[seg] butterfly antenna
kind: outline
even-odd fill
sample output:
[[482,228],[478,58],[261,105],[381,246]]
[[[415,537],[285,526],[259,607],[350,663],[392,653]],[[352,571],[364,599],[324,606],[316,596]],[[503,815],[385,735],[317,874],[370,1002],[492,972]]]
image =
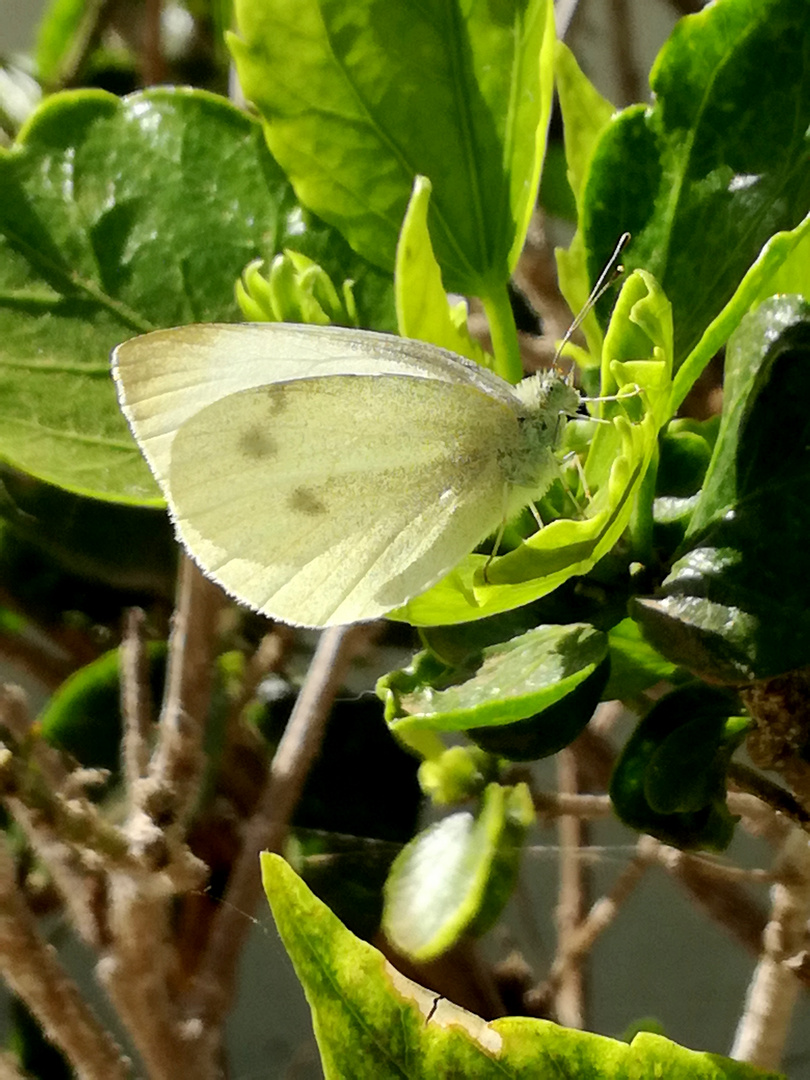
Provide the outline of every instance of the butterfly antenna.
[[621,254],[629,242],[631,237],[630,232],[624,232],[620,237],[612,254],[599,276],[581,310],[576,316],[560,342],[554,357],[553,366],[558,369],[560,358],[565,347],[599,300],[615,281],[624,271],[624,266],[619,261]]

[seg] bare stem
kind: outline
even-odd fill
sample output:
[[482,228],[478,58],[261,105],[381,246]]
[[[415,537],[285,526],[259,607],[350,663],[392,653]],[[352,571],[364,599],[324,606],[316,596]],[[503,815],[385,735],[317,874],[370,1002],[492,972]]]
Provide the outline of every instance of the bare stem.
[[128,858],[126,840],[116,828],[103,820],[96,807],[85,798],[81,790],[69,792],[72,778],[55,750],[31,733],[30,717],[24,692],[17,687],[0,687],[0,725],[4,730],[5,742],[0,742],[0,799],[23,830],[31,846],[46,867],[70,913],[76,928],[85,941],[96,946],[103,936],[97,902],[101,887],[100,862],[107,858]]
[[741,691],[741,697],[755,723],[755,728],[747,737],[746,746],[754,764],[761,769],[771,769],[780,772],[799,804],[810,814],[810,765],[804,757],[808,726],[808,697],[810,693],[810,667],[751,684]]
[[143,10],[143,45],[141,57],[142,72],[144,85],[149,86],[157,84],[166,80],[166,64],[163,57],[161,46],[161,16],[162,0],[146,0]]

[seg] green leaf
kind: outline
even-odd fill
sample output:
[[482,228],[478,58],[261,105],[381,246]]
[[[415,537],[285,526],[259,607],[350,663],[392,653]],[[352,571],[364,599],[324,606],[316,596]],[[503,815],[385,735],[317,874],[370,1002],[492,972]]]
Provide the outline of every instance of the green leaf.
[[436,756],[423,761],[419,767],[418,778],[422,791],[436,804],[456,803],[479,795],[485,787],[488,778],[493,778],[497,768],[497,761],[477,747],[455,745]]
[[488,367],[492,367],[492,359],[470,335],[467,326],[467,307],[464,299],[451,308],[442,283],[441,270],[433,252],[427,221],[432,185],[426,177],[418,176],[416,180],[397,244],[395,279],[395,297],[399,335],[428,342],[469,358]]
[[492,560],[481,553],[467,556],[447,577],[388,616],[422,626],[450,624],[497,614],[545,596],[571,577],[587,573],[615,545],[629,523],[635,501],[656,448],[659,429],[669,415],[672,327],[669,305],[652,277],[639,270],[625,282],[606,337],[603,387],[606,393],[624,392],[623,400],[602,404],[601,409],[612,416],[612,423],[597,425],[584,468],[592,497],[582,520],[560,519],[545,526],[513,551]]
[[659,438],[659,461],[656,480],[656,496],[686,498],[697,493],[702,484],[717,437],[720,418],[716,416],[704,421],[698,421],[688,418],[677,418],[670,422]]
[[[386,702],[386,718],[393,733],[406,739],[412,731],[424,730],[453,731],[498,727],[537,716],[568,697],[597,670],[607,656],[607,636],[584,623],[559,626],[540,626],[507,641],[487,647],[459,668],[448,668],[429,657],[418,657],[410,668],[384,676],[378,684],[378,693]],[[541,737],[554,748],[544,751],[550,754],[571,741],[590,717],[605,681],[606,671],[589,711],[582,720],[577,712],[572,721],[578,730],[570,734],[572,718],[563,710],[563,728],[547,730]]]
[[[554,60],[556,85],[562,117],[568,178],[576,203],[578,220],[582,218],[585,181],[599,138],[608,125],[614,112],[613,106],[602,97],[580,69],[572,53],[562,42],[557,42]],[[569,247],[555,250],[560,289],[573,312],[583,311],[591,287],[588,273],[586,245],[582,231],[579,227]],[[582,324],[591,356],[597,361],[601,354],[603,335],[595,314],[591,311]]]
[[569,686],[569,694],[530,717],[510,723],[471,728],[467,732],[468,737],[488,753],[512,761],[534,761],[551,755],[571,744],[582,732],[593,716],[595,708],[603,698],[610,669],[610,661],[607,657],[577,683]]
[[562,42],[556,42],[554,60],[555,79],[563,120],[563,128],[569,185],[578,202],[582,196],[591,161],[601,136],[616,111],[614,106],[602,96],[583,73],[570,49]]
[[38,76],[42,82],[56,86],[65,76],[75,70],[75,65],[85,49],[90,37],[97,28],[97,22],[103,0],[51,0],[40,20],[37,35],[35,56]]
[[631,700],[659,682],[676,678],[679,671],[678,667],[666,659],[643,638],[637,623],[632,619],[626,618],[608,631],[608,642],[610,661],[610,677],[603,693],[603,700]]
[[576,202],[568,179],[564,148],[560,142],[549,142],[544,160],[538,197],[538,203],[545,213],[573,224],[577,218]]
[[582,221],[591,278],[595,278],[624,229],[634,237],[623,258],[626,267],[644,267],[657,277],[674,307],[675,371],[734,294],[744,275],[774,232],[794,229],[810,210],[810,27],[805,0],[724,0],[680,21],[656,61],[649,80],[656,99],[651,107],[634,106],[624,111],[605,132],[594,155],[587,178]]
[[247,321],[280,321],[324,325],[336,324],[351,327],[357,326],[357,313],[354,302],[352,280],[343,280],[340,294],[327,273],[317,262],[291,249],[286,249],[273,259],[266,277],[261,272],[265,262],[259,259],[249,263],[235,287],[237,301]]
[[465,812],[453,814],[429,827],[407,844],[394,861],[386,885],[382,927],[387,937],[399,952],[422,962],[433,959],[450,949],[462,935],[480,936],[495,923],[515,885],[524,836],[534,819],[534,809],[525,783],[509,789],[493,782],[487,787],[477,816]]
[[487,1023],[399,974],[375,948],[351,935],[279,856],[265,852],[261,857],[262,881],[277,927],[310,1004],[325,1080],[394,1080],[462,1076],[470,1080],[535,1080],[539,1077],[572,1080],[593,1077],[602,1080],[637,1080],[658,1076],[676,1080],[778,1080],[777,1074],[763,1072],[720,1056],[685,1049],[656,1034],[639,1033],[631,1045],[605,1037],[563,1028],[553,1022],[510,1016]]
[[743,320],[727,349],[724,405],[720,429],[702,492],[692,513],[684,544],[687,551],[672,567],[658,598],[635,601],[635,612],[648,637],[663,654],[713,682],[733,683],[770,677],[810,663],[810,597],[804,543],[810,524],[810,504],[806,498],[810,479],[810,415],[806,406],[810,389],[810,305],[799,297],[775,297]]
[[700,847],[724,851],[731,839],[735,822],[726,808],[726,767],[740,733],[736,722],[729,727],[726,721],[740,708],[734,697],[726,692],[700,684],[679,688],[658,701],[641,721],[621,752],[611,778],[610,793],[616,814],[628,825],[681,848]]
[[236,11],[239,34],[229,40],[243,89],[262,115],[270,148],[289,176],[303,204],[340,229],[357,251],[384,269],[393,270],[396,242],[416,175],[428,176],[434,186],[429,231],[449,289],[482,296],[505,282],[520,253],[536,195],[551,101],[553,8],[549,0],[501,0],[496,4],[453,1],[434,5],[394,4],[379,0],[237,0]]
[[[329,253],[351,257],[340,268],[357,280],[361,299],[362,264],[335,232],[303,215],[285,178],[268,153],[259,126],[223,100],[202,92],[160,89],[120,99],[96,90],[53,95],[33,116],[11,150],[0,152],[0,456],[21,470],[78,493],[122,502],[162,505],[158,490],[118,408],[109,368],[109,349],[142,330],[206,320],[230,321],[238,317],[232,283],[250,259],[292,245],[332,269]],[[366,265],[370,299],[383,297],[391,282]]]

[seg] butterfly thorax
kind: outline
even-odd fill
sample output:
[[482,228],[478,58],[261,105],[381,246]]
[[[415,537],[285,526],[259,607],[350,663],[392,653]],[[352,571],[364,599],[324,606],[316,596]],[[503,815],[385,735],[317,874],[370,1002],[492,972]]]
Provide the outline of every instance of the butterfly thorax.
[[556,426],[560,420],[576,414],[580,402],[578,390],[556,371],[545,371],[524,379],[513,389],[524,405],[524,415],[529,424],[540,432],[551,431],[553,443]]
[[514,390],[522,405],[518,412],[514,443],[501,447],[500,463],[507,485],[507,518],[528,502],[541,496],[559,474],[559,466],[554,451],[560,446],[567,417],[575,414],[579,403],[579,393],[556,372],[544,372],[523,380]]

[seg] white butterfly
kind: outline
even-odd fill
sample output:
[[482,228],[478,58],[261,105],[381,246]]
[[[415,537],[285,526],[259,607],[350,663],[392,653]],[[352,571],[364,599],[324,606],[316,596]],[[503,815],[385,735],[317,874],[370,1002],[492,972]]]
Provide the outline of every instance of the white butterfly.
[[376,618],[431,586],[507,519],[544,493],[560,471],[555,455],[567,417],[579,407],[579,393],[558,372],[543,372],[512,386],[486,369],[438,347],[385,334],[336,328],[277,324],[202,324],[151,333],[117,346],[112,358],[121,406],[168,503],[179,538],[204,571],[236,597],[261,612],[289,623],[318,627]]

